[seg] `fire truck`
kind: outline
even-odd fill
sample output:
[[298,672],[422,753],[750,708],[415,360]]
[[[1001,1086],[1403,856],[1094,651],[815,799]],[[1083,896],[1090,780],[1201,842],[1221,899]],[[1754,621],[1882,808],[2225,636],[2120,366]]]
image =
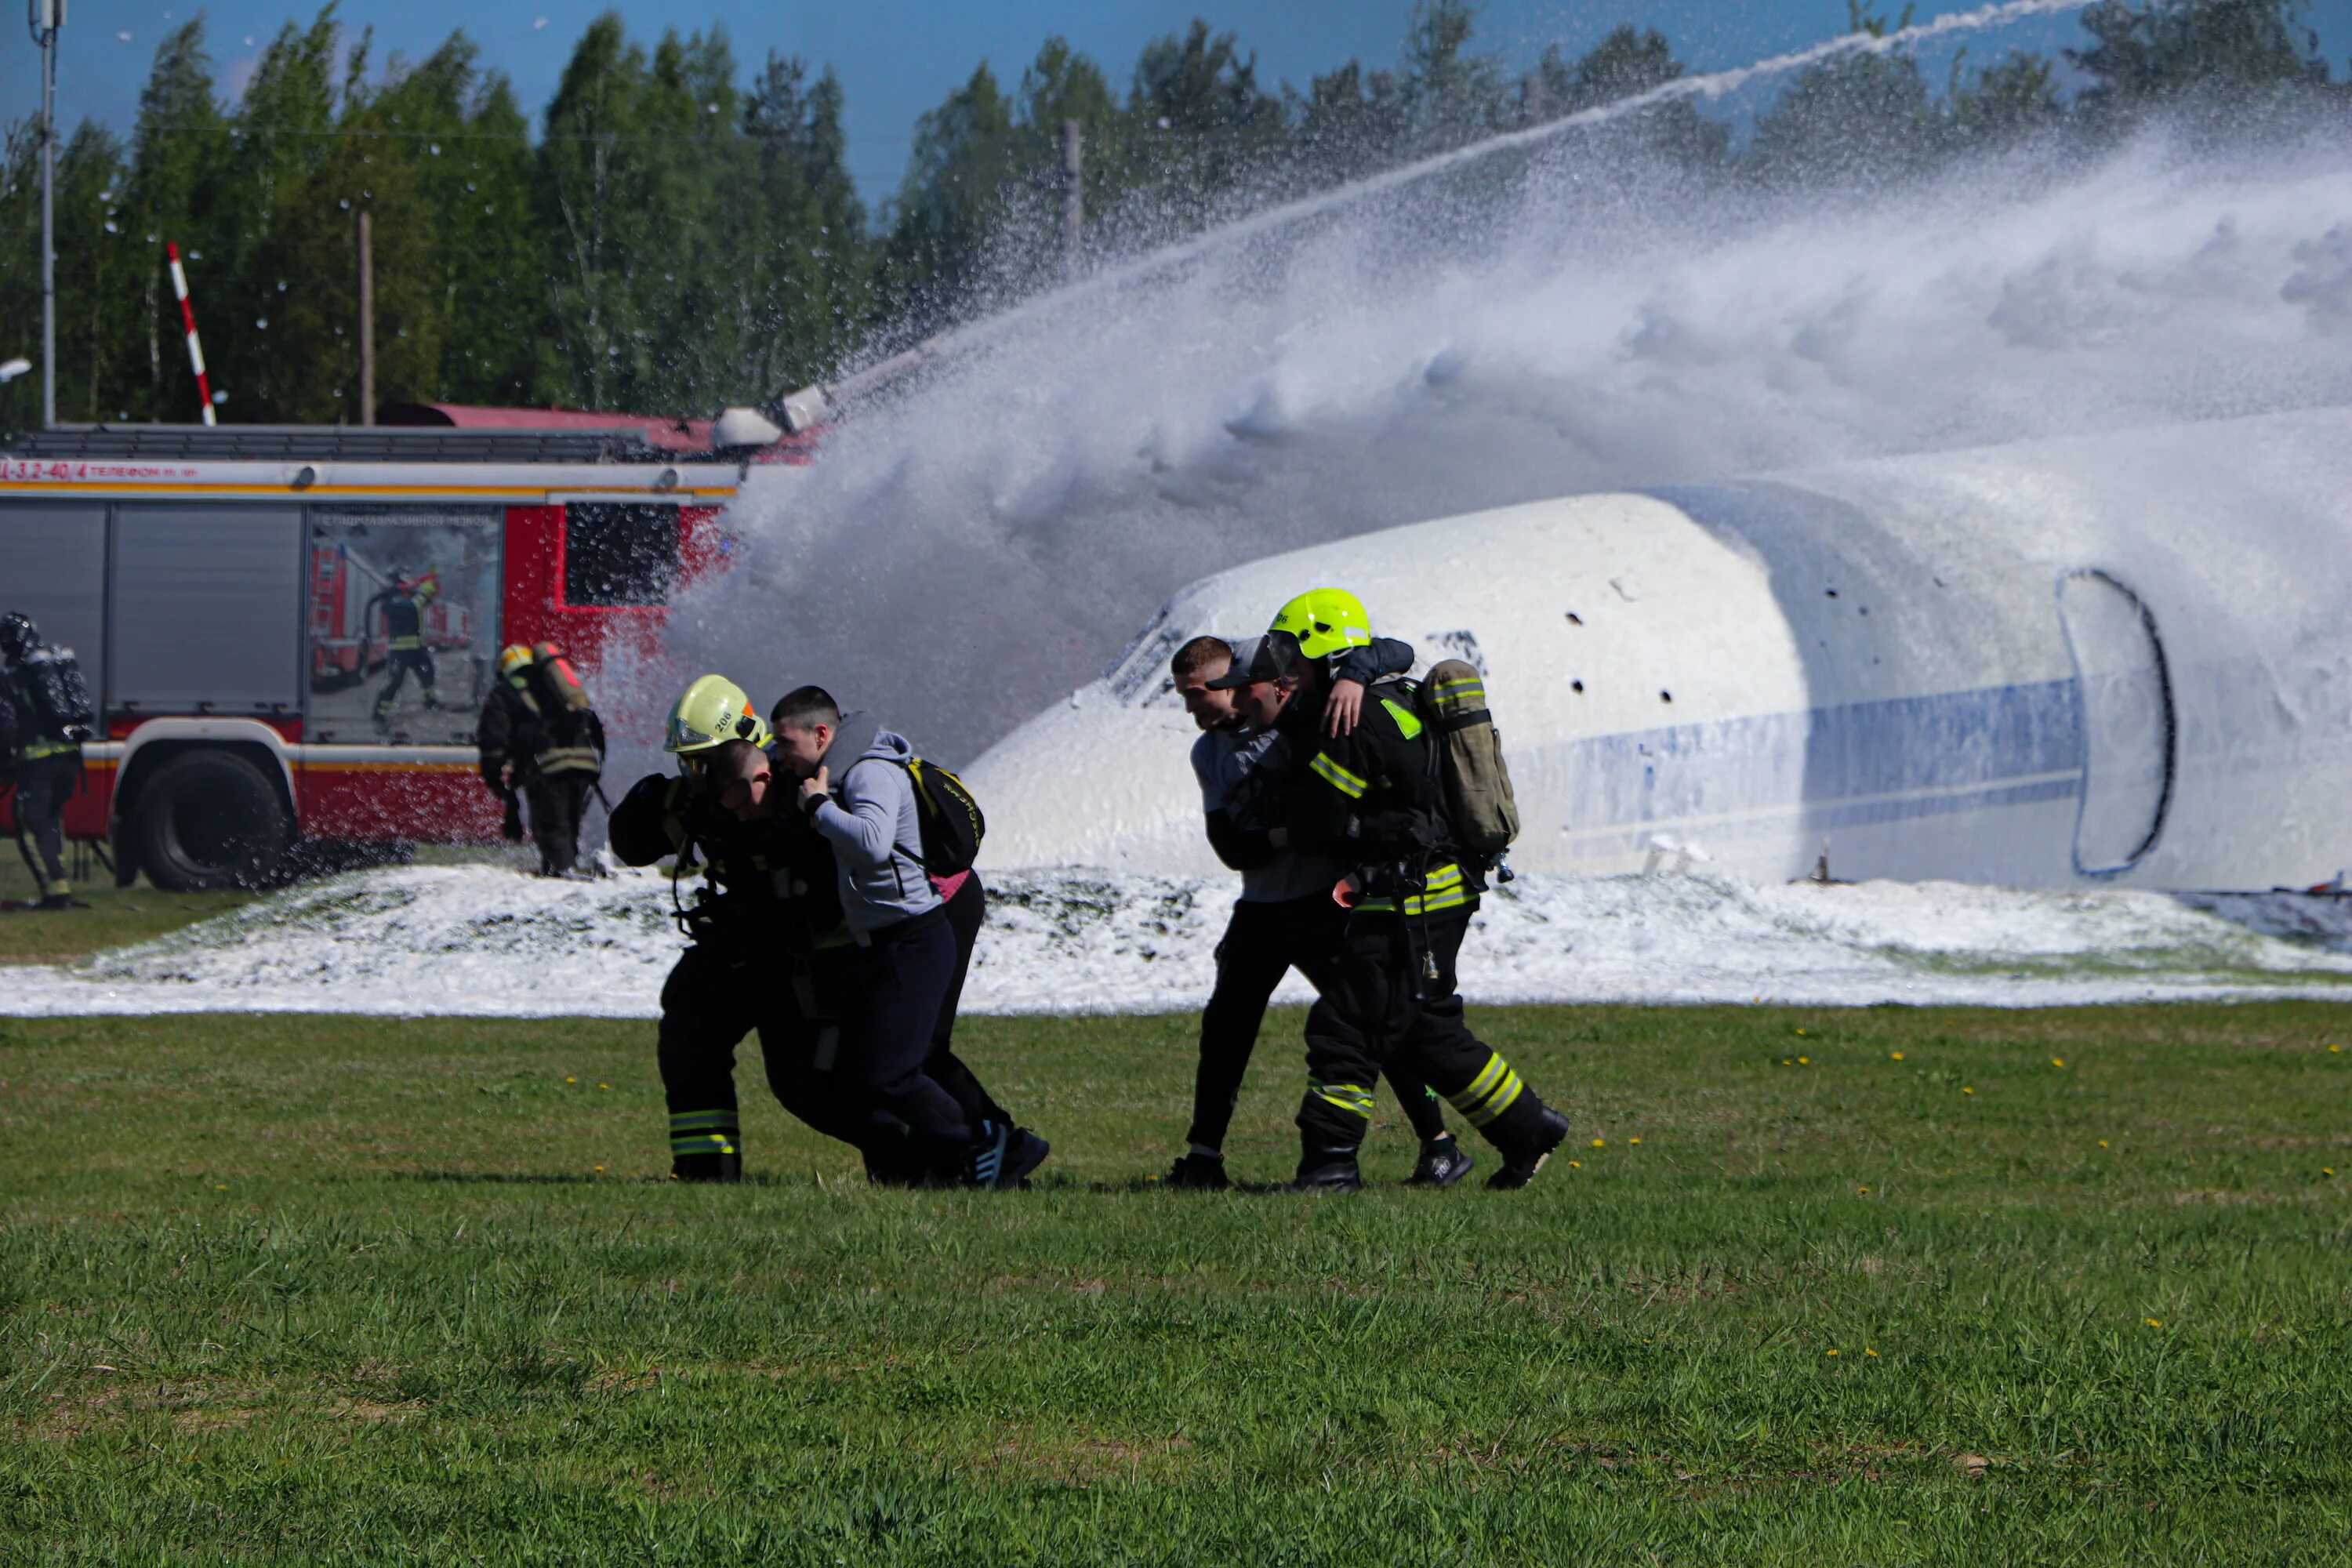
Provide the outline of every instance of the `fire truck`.
[[101,715],[65,825],[72,838],[111,844],[118,881],[143,872],[160,888],[179,890],[270,882],[310,850],[329,859],[346,847],[493,841],[499,831],[500,805],[478,779],[472,737],[501,646],[556,642],[592,681],[607,665],[658,659],[670,596],[723,563],[732,546],[721,521],[751,458],[648,440],[642,429],[69,426],[0,442],[0,608],[30,614],[46,639],[76,651]]

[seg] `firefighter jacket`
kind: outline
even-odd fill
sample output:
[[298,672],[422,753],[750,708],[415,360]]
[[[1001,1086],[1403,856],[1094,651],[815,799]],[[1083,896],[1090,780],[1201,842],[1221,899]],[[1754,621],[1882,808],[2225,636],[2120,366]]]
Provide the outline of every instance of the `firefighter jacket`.
[[602,724],[593,709],[573,710],[543,702],[526,687],[510,680],[494,686],[477,724],[477,742],[481,776],[494,790],[501,787],[504,772],[511,765],[520,783],[523,777],[599,776],[607,744]]
[[[786,802],[772,818],[746,823],[721,810],[698,779],[654,773],[641,780],[612,808],[607,846],[624,864],[646,867],[666,857],[677,857],[680,877],[698,866],[707,887],[684,917],[696,942],[767,951],[795,957],[847,949],[853,944],[838,898],[836,868],[830,845]],[[790,788],[780,775],[772,788]]]
[[425,647],[421,605],[412,595],[397,591],[389,591],[377,596],[375,601],[383,606],[387,648],[394,652],[422,650]]
[[59,755],[79,757],[82,731],[64,729],[49,717],[44,704],[37,700],[31,683],[47,672],[35,667],[43,661],[71,660],[71,654],[54,648],[37,649],[24,663],[0,672],[0,766]]
[[1408,682],[1386,679],[1368,688],[1360,719],[1351,734],[1335,739],[1322,734],[1321,705],[1294,699],[1277,727],[1305,766],[1293,765],[1287,775],[1286,816],[1294,850],[1322,854],[1351,869],[1361,893],[1356,909],[1369,912],[1402,911],[1408,916],[1475,908],[1478,888],[1465,874],[1444,804],[1443,785],[1433,766],[1432,746]]

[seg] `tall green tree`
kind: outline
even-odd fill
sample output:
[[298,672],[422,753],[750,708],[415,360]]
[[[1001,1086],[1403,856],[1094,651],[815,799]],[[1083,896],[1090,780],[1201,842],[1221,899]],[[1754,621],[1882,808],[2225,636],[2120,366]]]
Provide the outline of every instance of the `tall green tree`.
[[[1682,78],[1686,70],[1663,33],[1625,25],[1616,27],[1585,55],[1568,62],[1556,46],[1546,51],[1538,67],[1541,118],[1553,119],[1602,108],[1653,91]],[[1646,147],[1675,163],[1708,169],[1722,164],[1729,151],[1730,127],[1700,113],[1689,98],[1676,98],[1633,112],[1611,127],[1613,145]]]
[[[1799,73],[1777,102],[1760,118],[1745,163],[1750,172],[1770,184],[1861,186],[1888,183],[1919,173],[1933,160],[1942,137],[1938,115],[1916,57],[1902,47],[1853,52],[1811,65]],[[1848,0],[1853,32],[1879,37],[1909,26],[1916,7],[1909,5],[1890,24],[1862,0]]]
[[2319,57],[2306,0],[2101,0],[2082,11],[2079,23],[2095,40],[2089,48],[2067,50],[2070,61],[2094,79],[2079,100],[2084,112],[2096,124],[2127,123],[2154,109],[2188,100],[2237,116],[2302,100],[2329,81],[2328,67]]
[[140,254],[137,310],[124,323],[134,339],[124,405],[147,420],[175,422],[194,417],[199,409],[194,377],[181,349],[181,325],[164,267],[164,245],[215,255],[221,171],[230,148],[200,16],[171,30],[161,41],[142,95],[132,137],[125,230]]

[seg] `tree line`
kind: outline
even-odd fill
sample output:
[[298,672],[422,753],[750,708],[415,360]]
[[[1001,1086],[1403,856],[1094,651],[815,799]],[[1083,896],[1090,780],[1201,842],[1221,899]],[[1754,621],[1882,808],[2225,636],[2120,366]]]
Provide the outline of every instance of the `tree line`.
[[[747,74],[721,29],[633,41],[617,14],[589,24],[534,126],[508,81],[460,32],[423,60],[374,60],[370,32],[350,33],[331,5],[272,39],[236,101],[225,101],[201,16],[163,38],[127,133],[87,121],[60,141],[58,174],[59,416],[67,419],[190,420],[198,406],[163,255],[167,241],[184,255],[224,420],[335,423],[358,416],[355,213],[373,213],[378,399],[705,413],[729,404],[765,404],[845,364],[1046,285],[1059,276],[1060,126],[1081,125],[1091,254],[1161,242],[1259,207],[1657,89],[1685,73],[1664,35],[1625,26],[1574,59],[1555,47],[1516,70],[1477,45],[1475,0],[1419,0],[1393,68],[1349,61],[1299,87],[1265,83],[1239,37],[1200,21],[1144,47],[1121,92],[1102,66],[1055,37],[1008,83],[985,62],[919,121],[896,196],[869,212],[848,173],[842,87],[833,72],[772,51]],[[1895,181],[2037,138],[2095,146],[2163,111],[2222,133],[2345,110],[2300,0],[2100,0],[2079,14],[2090,43],[2060,61],[2021,51],[1977,65],[1964,54],[1941,84],[1904,47],[1842,55],[1795,72],[1743,142],[1685,98],[1657,102],[1585,132],[1601,159],[1637,172],[1767,185]],[[38,132],[31,119],[8,126],[0,173],[0,356],[38,347]],[[23,428],[38,416],[30,376],[0,390],[0,428]],[[1850,0],[1854,28],[1883,35],[1909,22]]]

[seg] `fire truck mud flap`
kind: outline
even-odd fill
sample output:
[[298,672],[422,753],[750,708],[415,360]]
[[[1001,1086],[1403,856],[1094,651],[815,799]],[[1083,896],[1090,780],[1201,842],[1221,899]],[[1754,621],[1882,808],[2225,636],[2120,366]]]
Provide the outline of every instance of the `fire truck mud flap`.
[[173,758],[141,789],[131,817],[127,837],[133,860],[156,886],[171,892],[265,886],[281,879],[294,834],[277,787],[251,760],[228,750],[205,748]]

